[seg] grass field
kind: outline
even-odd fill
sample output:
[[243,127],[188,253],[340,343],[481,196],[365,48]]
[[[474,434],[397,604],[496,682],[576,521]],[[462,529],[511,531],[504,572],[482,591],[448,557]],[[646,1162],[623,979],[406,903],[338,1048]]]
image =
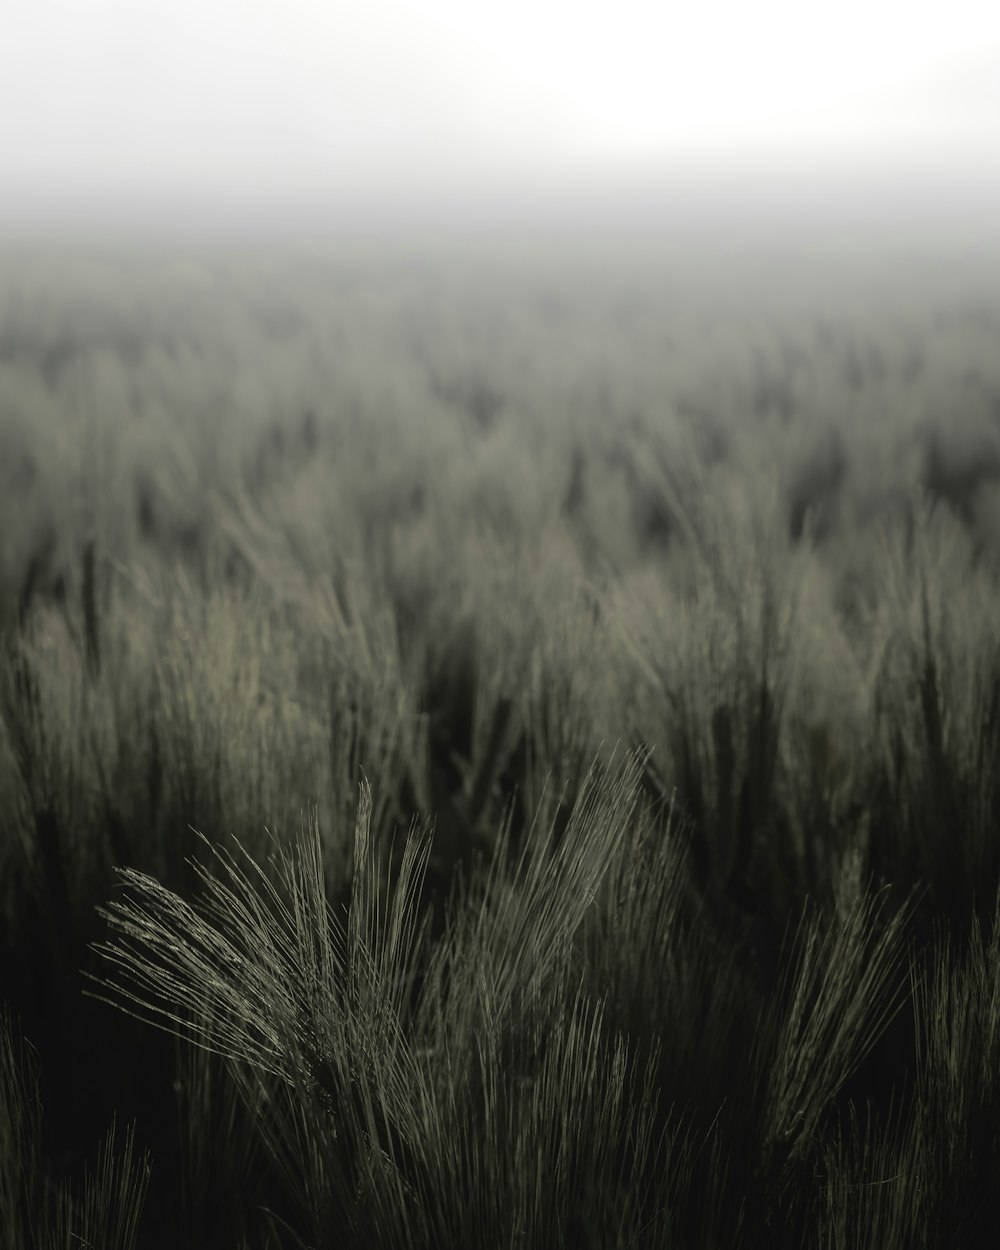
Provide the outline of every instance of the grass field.
[[972,1247],[994,1244],[1000,1196],[1000,261],[988,248],[669,245],[650,236],[640,244],[415,241],[298,248],[9,248],[0,255],[0,1240],[5,1247],[489,1248],[542,1247]]

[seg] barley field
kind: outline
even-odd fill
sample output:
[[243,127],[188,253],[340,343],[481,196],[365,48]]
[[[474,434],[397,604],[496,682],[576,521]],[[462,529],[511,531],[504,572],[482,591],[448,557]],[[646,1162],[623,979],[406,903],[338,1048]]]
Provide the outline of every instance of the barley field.
[[995,1245],[1000,1193],[1000,250],[983,245],[670,238],[372,239],[320,244],[7,247],[0,251],[0,1241],[7,1247],[435,1250],[686,1247],[945,1248]]

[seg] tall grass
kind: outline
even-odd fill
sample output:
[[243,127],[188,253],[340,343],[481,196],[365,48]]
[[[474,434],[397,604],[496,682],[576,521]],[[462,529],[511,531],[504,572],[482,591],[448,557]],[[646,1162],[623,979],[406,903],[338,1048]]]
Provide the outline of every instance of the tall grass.
[[132,1128],[127,1129],[122,1142],[113,1122],[101,1143],[94,1163],[87,1166],[80,1186],[50,1175],[46,1167],[37,1063],[6,1011],[0,1022],[0,1229],[4,1244],[14,1250],[67,1250],[80,1246],[110,1246],[133,1250],[138,1245],[139,1225],[150,1168],[148,1157],[136,1158]]
[[[955,736],[968,719],[960,704],[942,716],[947,689],[975,701],[990,669],[988,639],[970,669],[925,590],[937,576],[902,558],[851,680],[871,674],[872,742],[885,735],[937,769],[965,769],[952,816],[971,822],[966,877],[935,878],[912,789],[889,829],[868,818],[816,860],[799,834],[804,759],[796,733],[809,675],[806,574],[765,528],[751,541],[760,563],[695,547],[683,597],[638,604],[624,649],[611,596],[595,614],[586,580],[565,577],[561,616],[523,592],[510,616],[483,614],[497,599],[485,585],[460,626],[410,636],[403,654],[392,608],[365,590],[309,608],[293,596],[174,597],[173,613],[126,635],[123,622],[143,620],[143,596],[112,597],[100,618],[101,664],[61,615],[40,613],[8,652],[3,691],[10,839],[6,851],[65,976],[99,932],[111,999],[187,1037],[176,1066],[182,1144],[174,1147],[192,1245],[224,1227],[256,1244],[287,1237],[305,1244],[682,1244],[701,1233],[721,1244],[846,1243],[871,1207],[888,1241],[905,1242],[917,1198],[925,1227],[943,1230],[964,1201],[968,1245],[989,1214],[980,1195],[996,1156],[988,1090],[959,1084],[944,1063],[989,1002],[988,980],[967,979],[988,957],[973,941],[966,963],[942,945],[929,982],[906,987],[908,941],[926,944],[928,907],[959,920],[988,882],[988,704],[978,740]],[[646,728],[647,747],[621,767],[596,739],[601,723]],[[305,836],[290,840],[280,796],[290,788],[314,802]],[[840,774],[855,803],[870,803],[875,758]],[[169,842],[164,831],[197,809],[212,833]],[[347,790],[372,760],[391,797]],[[147,862],[119,870],[122,894],[94,916],[114,864]],[[509,648],[530,610],[545,645]],[[25,898],[10,897],[9,932],[24,929]],[[930,554],[943,537],[932,516],[918,531]],[[205,1142],[227,1160],[206,1186]],[[987,571],[975,570],[972,594],[992,603]],[[908,902],[908,887],[927,879],[931,900]],[[270,808],[280,819],[267,835],[253,817]],[[263,1197],[256,1212],[238,1197],[250,1185]],[[873,894],[871,873],[894,888]]]
[[573,1229],[596,1245],[628,1244],[645,1221],[663,1222],[663,1211],[649,1211],[648,1185],[635,1187],[655,1150],[648,1074],[628,1072],[628,1044],[620,1032],[611,1046],[602,1040],[602,1009],[580,996],[570,962],[571,949],[631,817],[638,790],[639,766],[634,760],[606,781],[594,772],[576,803],[563,842],[553,847],[551,829],[534,831],[521,852],[519,873],[511,880],[502,856],[471,894],[478,906],[457,909],[441,942],[429,952],[417,902],[430,848],[428,831],[411,830],[395,879],[386,881],[370,837],[371,791],[363,790],[355,834],[353,887],[348,917],[338,916],[329,902],[316,823],[295,849],[277,849],[273,870],[216,848],[216,872],[198,868],[205,897],[193,907],[134,869],[120,872],[127,897],[104,908],[113,936],[98,948],[111,968],[105,979],[114,1000],[224,1056],[284,1185],[299,1233],[308,1244],[429,1245],[580,1244]]
[[[0,986],[36,1053],[6,1024],[0,1047],[0,1240],[18,1245],[363,1246],[940,1246],[989,1244],[997,1212],[996,1058],[998,605],[990,404],[995,336],[958,310],[950,321],[914,303],[910,328],[880,317],[884,291],[848,293],[821,325],[801,291],[717,305],[732,273],[616,276],[594,257],[590,286],[565,284],[541,255],[534,271],[493,272],[493,288],[413,263],[393,281],[365,278],[357,262],[305,264],[287,288],[268,264],[135,271],[133,285],[100,282],[101,267],[34,278],[37,298],[8,306],[0,327]],[[956,433],[947,447],[922,417],[937,388]]]

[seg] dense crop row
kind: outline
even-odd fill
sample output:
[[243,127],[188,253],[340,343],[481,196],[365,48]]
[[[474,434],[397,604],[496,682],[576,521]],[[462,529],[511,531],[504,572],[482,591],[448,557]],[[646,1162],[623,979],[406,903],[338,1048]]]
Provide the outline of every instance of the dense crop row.
[[271,267],[222,263],[140,265],[125,277],[108,260],[55,275],[10,261],[0,332],[4,618],[0,663],[0,1226],[3,1245],[327,1247],[981,1246],[1000,1217],[1000,605],[995,538],[999,384],[987,342],[1000,317],[977,288],[897,275],[874,330],[843,273],[826,272],[829,312],[790,282],[752,322],[744,289],[696,269],[647,273],[596,262],[573,281],[553,264],[533,272],[390,264]]

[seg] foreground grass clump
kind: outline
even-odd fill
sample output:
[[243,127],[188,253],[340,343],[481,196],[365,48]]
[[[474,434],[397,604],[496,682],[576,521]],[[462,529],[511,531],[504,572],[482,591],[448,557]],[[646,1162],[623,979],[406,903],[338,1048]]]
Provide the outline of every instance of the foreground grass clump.
[[307,1244],[464,1246],[526,1244],[630,1245],[644,1228],[667,1227],[668,1172],[649,1173],[663,1144],[654,1136],[651,1069],[634,1066],[623,1034],[606,1040],[602,1007],[579,993],[571,950],[636,807],[639,769],[634,761],[606,781],[594,773],[587,780],[557,848],[551,830],[535,830],[522,849],[514,877],[498,867],[470,886],[477,908],[456,904],[443,939],[431,951],[418,906],[430,842],[426,829],[411,830],[392,883],[383,879],[370,835],[371,796],[364,790],[356,827],[352,896],[347,916],[338,916],[328,901],[317,827],[291,850],[279,850],[269,872],[246,857],[216,851],[216,872],[198,869],[206,892],[194,908],[141,873],[123,870],[126,899],[106,908],[113,937],[99,949],[116,970],[107,977],[115,999],[225,1057],[284,1192],[288,1223]]

